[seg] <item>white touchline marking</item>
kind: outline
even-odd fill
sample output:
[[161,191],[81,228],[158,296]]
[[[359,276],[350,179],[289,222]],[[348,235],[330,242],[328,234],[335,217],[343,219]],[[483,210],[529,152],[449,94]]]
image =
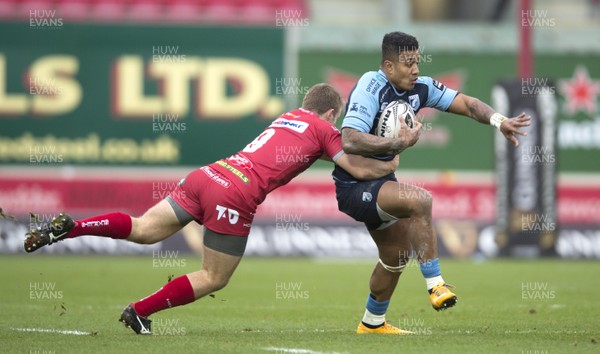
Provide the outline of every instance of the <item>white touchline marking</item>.
[[292,348],[272,347],[265,347],[261,349],[263,349],[269,351],[275,351],[284,353],[303,354],[339,354],[341,353],[335,352],[320,352],[307,349]]
[[16,331],[23,332],[31,332],[50,333],[54,333],[72,335],[91,335],[91,333],[89,332],[80,331],[76,330],[61,330],[53,329],[33,328],[10,328]]

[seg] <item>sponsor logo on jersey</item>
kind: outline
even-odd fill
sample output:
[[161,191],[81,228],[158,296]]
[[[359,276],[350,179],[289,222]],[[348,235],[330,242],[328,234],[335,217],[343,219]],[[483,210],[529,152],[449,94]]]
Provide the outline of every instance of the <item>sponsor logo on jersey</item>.
[[377,82],[379,81],[378,78],[373,78],[368,85],[367,84],[366,90],[368,93],[375,94],[381,86],[381,83]]
[[220,160],[216,162],[216,163],[231,172],[239,178],[245,183],[247,184],[250,180],[246,175],[236,168],[232,166],[225,161],[221,160]]
[[373,88],[371,92],[373,95],[380,89],[381,85],[382,84],[377,83]]
[[366,107],[362,105],[360,105],[359,112],[359,114],[366,115],[364,116],[368,115],[368,111],[367,107]]
[[234,165],[240,167],[244,169],[252,169],[253,165],[253,163],[246,157],[242,154],[238,153],[227,158],[226,160],[232,165]]
[[371,91],[369,90],[371,90],[373,86],[377,81],[374,77],[369,83],[366,88],[366,91],[369,92]]
[[231,183],[228,179],[222,176],[211,168],[207,166],[203,166],[205,167],[200,168],[209,178],[218,184],[225,188],[229,188],[229,187]]
[[420,99],[418,94],[413,94],[415,95],[411,95],[407,98],[409,98],[409,102],[411,106],[415,112],[419,109],[420,105]]
[[432,80],[433,82],[433,86],[437,88],[438,90],[442,90],[444,89],[444,85],[440,82],[434,79]]
[[354,102],[353,104],[352,102],[351,108],[350,106],[349,112],[354,112],[352,111],[357,112],[358,110],[358,103]]
[[309,124],[306,122],[289,120],[281,118],[277,119],[271,123],[270,127],[281,127],[290,129],[300,133],[302,133],[308,128]]

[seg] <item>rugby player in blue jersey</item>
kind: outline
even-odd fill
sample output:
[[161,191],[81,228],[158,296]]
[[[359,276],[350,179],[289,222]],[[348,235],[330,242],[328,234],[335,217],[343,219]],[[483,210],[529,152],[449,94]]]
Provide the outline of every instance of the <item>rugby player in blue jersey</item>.
[[[396,328],[385,321],[385,314],[392,295],[412,249],[417,256],[433,308],[437,310],[448,308],[456,304],[457,298],[450,286],[443,280],[437,255],[437,241],[432,225],[432,198],[428,192],[416,186],[398,182],[393,174],[371,181],[359,181],[337,165],[333,173],[339,209],[359,221],[364,222],[378,248],[379,258],[370,280],[370,293],[367,300],[365,313],[356,333],[405,334],[410,332]],[[507,118],[476,98],[460,93],[427,76],[419,76],[419,45],[416,37],[400,32],[393,32],[385,35],[382,44],[382,58],[380,70],[365,73],[350,93],[342,126],[342,144],[346,153],[363,155],[386,161],[416,143],[419,134],[402,134],[399,139],[381,138],[375,132],[381,111],[391,102],[401,100],[408,102],[416,113],[423,107],[430,107],[468,117],[478,122],[491,125],[499,129],[506,138],[518,146],[516,135],[526,135],[520,128],[529,125],[530,117],[523,114],[513,118]],[[422,126],[417,123],[413,129],[418,129]],[[404,123],[402,129],[410,129]]]

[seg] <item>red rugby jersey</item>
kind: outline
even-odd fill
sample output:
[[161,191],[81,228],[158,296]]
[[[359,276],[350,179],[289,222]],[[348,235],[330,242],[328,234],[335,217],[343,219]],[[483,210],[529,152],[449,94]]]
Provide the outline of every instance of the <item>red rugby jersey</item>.
[[258,204],[262,203],[269,192],[285,184],[305,170],[324,154],[328,156],[334,161],[343,154],[340,131],[332,124],[319,118],[317,114],[301,108],[283,114],[272,122],[264,131],[241,151],[234,155],[209,165],[219,171],[236,185],[248,201],[252,200]]

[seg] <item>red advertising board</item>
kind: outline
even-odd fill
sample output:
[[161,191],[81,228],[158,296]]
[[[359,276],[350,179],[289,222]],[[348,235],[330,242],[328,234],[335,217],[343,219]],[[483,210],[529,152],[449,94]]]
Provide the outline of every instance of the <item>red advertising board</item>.
[[[186,170],[168,171],[158,170],[142,170],[103,172],[96,170],[74,174],[64,173],[53,175],[31,172],[27,176],[0,172],[0,206],[9,214],[23,216],[33,213],[52,213],[64,210],[79,216],[116,210],[120,210],[136,215],[141,214],[154,204],[165,197],[186,174]],[[279,215],[296,215],[311,222],[340,223],[350,223],[353,219],[338,211],[333,181],[329,175],[319,173],[302,176],[270,194],[257,212],[256,220],[264,223],[275,222]],[[402,180],[429,190],[433,197],[433,219],[465,219],[494,224],[496,210],[494,181],[484,177],[481,182],[466,178],[454,178],[467,181],[449,183],[441,179],[428,178],[426,182],[420,182],[416,175]],[[600,184],[567,183],[563,181],[558,187],[558,220],[562,224],[600,225]]]

